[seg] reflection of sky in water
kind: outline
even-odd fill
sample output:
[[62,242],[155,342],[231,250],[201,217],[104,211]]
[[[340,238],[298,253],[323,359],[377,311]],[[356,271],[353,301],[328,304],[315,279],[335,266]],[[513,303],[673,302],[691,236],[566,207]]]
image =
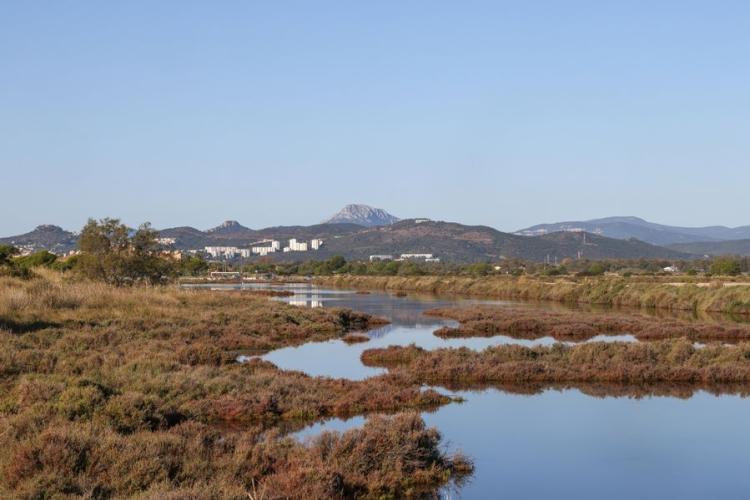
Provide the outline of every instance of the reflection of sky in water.
[[[395,345],[404,346],[413,344],[425,349],[452,348],[465,347],[478,350],[491,346],[510,344],[529,346],[554,344],[555,340],[551,336],[533,340],[517,339],[500,335],[487,338],[463,338],[443,339],[433,335],[434,330],[442,326],[457,326],[457,322],[423,315],[425,310],[437,307],[471,305],[486,303],[493,304],[514,304],[509,302],[450,299],[427,296],[414,296],[398,297],[385,293],[358,294],[339,290],[330,290],[311,287],[295,287],[296,296],[276,298],[282,301],[296,305],[338,307],[349,308],[389,319],[392,323],[368,332],[369,342],[349,345],[339,340],[307,343],[301,346],[278,349],[262,357],[283,369],[302,371],[310,375],[354,379],[360,379],[383,373],[386,369],[366,367],[360,361],[361,352],[371,348],[382,348]],[[633,341],[633,336],[599,336],[596,340],[619,341]]]
[[[450,493],[453,498],[478,499],[510,498],[515,499],[559,498],[592,499],[745,499],[750,485],[747,451],[750,447],[750,435],[747,431],[748,399],[737,396],[718,397],[701,392],[686,400],[671,397],[621,398],[594,398],[575,390],[549,390],[537,395],[518,395],[491,389],[479,392],[457,392],[467,401],[462,404],[451,404],[423,414],[426,423],[439,429],[448,450],[464,452],[475,460],[476,472],[467,485]],[[332,419],[309,427],[295,434],[301,440],[325,430],[344,430],[363,425],[364,417],[356,417],[348,420]]]
[[[498,345],[511,344],[530,346],[555,344],[555,339],[548,337],[531,340],[513,338],[501,335],[485,338],[480,337],[443,339],[432,334],[440,326],[458,326],[456,321],[424,316],[423,311],[438,307],[492,304],[517,306],[521,303],[502,301],[487,301],[416,295],[401,297],[381,292],[361,294],[345,290],[324,289],[306,284],[272,285],[262,284],[244,284],[244,289],[282,289],[296,292],[293,296],[273,298],[276,300],[303,307],[336,307],[353,309],[389,319],[391,323],[368,332],[369,342],[349,345],[340,340],[308,343],[300,346],[279,349],[262,356],[282,369],[302,371],[310,375],[354,379],[360,379],[384,373],[386,369],[366,367],[360,361],[361,352],[371,348],[382,348],[395,345],[404,346],[413,344],[425,349],[452,348],[465,347],[476,350]],[[631,335],[599,336],[591,340],[602,341],[635,341]],[[240,285],[222,285],[222,289],[239,289]]]
[[[444,498],[488,499],[505,498],[515,499],[570,498],[587,500],[610,499],[748,499],[750,435],[747,431],[748,399],[737,396],[715,396],[701,392],[686,400],[672,397],[645,397],[640,399],[625,397],[591,397],[577,390],[550,390],[534,395],[511,394],[495,389],[453,392],[467,400],[463,403],[447,405],[422,415],[428,425],[438,427],[448,451],[462,451],[475,461],[475,474],[457,492],[446,487]],[[312,289],[307,285],[293,287],[304,295],[279,300],[299,300],[299,304],[346,307],[390,318],[394,323],[370,332],[370,343],[347,345],[340,341],[310,343],[301,347],[280,349],[264,356],[279,366],[315,374],[359,379],[381,371],[362,366],[358,356],[364,349],[414,343],[426,348],[467,346],[476,349],[506,343],[529,345],[553,343],[551,338],[528,341],[503,337],[442,340],[431,333],[446,321],[421,315],[424,310],[434,307],[477,303],[472,301],[414,297],[398,298],[382,293],[359,295],[344,291]],[[362,425],[366,417],[358,416],[348,420],[332,419],[314,424],[294,434],[302,441],[325,430],[341,431]],[[594,340],[633,340],[632,336],[600,336]]]

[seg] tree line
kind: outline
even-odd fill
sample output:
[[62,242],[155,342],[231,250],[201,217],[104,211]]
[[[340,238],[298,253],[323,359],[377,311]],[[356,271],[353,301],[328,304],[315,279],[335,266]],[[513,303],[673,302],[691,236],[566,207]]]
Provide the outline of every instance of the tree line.
[[32,275],[31,269],[42,266],[73,274],[82,278],[106,282],[118,286],[141,283],[153,285],[168,282],[180,276],[205,276],[212,270],[224,269],[252,273],[270,273],[283,276],[296,275],[326,275],[339,274],[404,276],[437,275],[485,276],[497,274],[553,276],[598,276],[606,273],[631,274],[663,274],[666,267],[671,266],[688,275],[721,276],[733,276],[750,272],[750,261],[749,257],[725,256],[684,261],[671,261],[655,259],[589,260],[564,259],[555,264],[525,261],[521,259],[505,259],[495,262],[464,263],[405,261],[347,261],[343,256],[335,256],[323,261],[275,262],[263,260],[252,263],[211,263],[196,255],[188,255],[177,258],[165,251],[158,241],[158,233],[147,222],[132,230],[117,219],[106,218],[99,220],[90,219],[81,231],[78,244],[79,252],[67,258],[61,258],[45,250],[21,257],[17,248],[7,245],[0,245],[0,274],[27,277]]

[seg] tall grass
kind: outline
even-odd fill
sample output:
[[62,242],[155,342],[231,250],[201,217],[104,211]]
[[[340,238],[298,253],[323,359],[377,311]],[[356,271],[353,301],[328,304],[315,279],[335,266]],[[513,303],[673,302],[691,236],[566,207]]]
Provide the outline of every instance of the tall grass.
[[711,345],[698,349],[686,338],[645,343],[599,342],[569,346],[562,344],[532,347],[513,345],[494,346],[479,352],[464,348],[429,351],[413,346],[365,350],[361,357],[366,365],[388,367],[394,375],[408,379],[413,383],[482,385],[495,383],[506,384],[546,383],[551,384],[605,383],[628,384],[687,384],[696,387],[723,384],[729,389],[750,393],[750,342],[734,346]]
[[272,348],[346,336],[349,332],[369,328],[378,319],[348,310],[298,308],[265,298],[237,293],[216,293],[165,288],[117,288],[96,283],[63,281],[59,275],[49,274],[26,281],[9,278],[0,279],[0,430],[0,497],[51,498],[70,496],[109,497],[246,498],[261,486],[276,498],[308,497],[405,496],[418,486],[432,488],[467,467],[465,461],[442,454],[437,447],[438,436],[415,415],[373,420],[361,430],[342,435],[327,435],[306,448],[272,430],[283,422],[310,422],[319,418],[431,408],[451,401],[445,396],[383,376],[363,381],[333,380],[284,371],[257,359],[241,364],[234,361],[238,352],[264,352]]
[[671,310],[691,310],[740,314],[750,314],[750,285],[728,286],[719,281],[712,286],[701,286],[694,282],[671,283],[664,280],[645,281],[640,279],[612,277],[593,277],[580,279],[566,278],[546,278],[501,276],[479,277],[421,276],[417,277],[340,275],[316,278],[316,282],[323,285],[367,289],[377,289],[444,294],[457,294],[493,298],[541,301],[666,309]]
[[728,342],[750,341],[750,324],[721,321],[689,321],[670,318],[660,318],[631,313],[613,312],[600,313],[594,312],[537,310],[525,308],[498,306],[472,306],[474,307],[442,308],[425,311],[427,315],[454,319],[462,323],[458,328],[443,327],[435,331],[435,335],[444,338],[469,337],[489,337],[500,335],[529,339],[552,337],[558,340],[587,340],[599,335],[613,335],[630,334],[641,340],[656,340],[670,338],[687,338],[699,342],[721,341]]

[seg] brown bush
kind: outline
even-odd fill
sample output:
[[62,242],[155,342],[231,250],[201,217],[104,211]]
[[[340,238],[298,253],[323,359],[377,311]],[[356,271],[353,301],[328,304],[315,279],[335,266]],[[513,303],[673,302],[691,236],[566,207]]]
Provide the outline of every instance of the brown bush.
[[682,339],[646,343],[598,342],[569,346],[557,344],[548,347],[538,346],[530,348],[517,345],[494,346],[478,352],[465,348],[427,351],[414,346],[367,350],[362,355],[363,362],[368,365],[388,367],[393,375],[407,379],[416,384],[473,384],[501,383],[505,384],[552,383],[609,383],[626,384],[671,383],[689,384],[693,386],[723,384],[733,387],[745,387],[750,381],[750,343],[733,346],[712,345],[696,350],[689,341]]
[[[419,427],[412,417],[372,424],[364,434],[329,437],[332,455],[303,446],[268,429],[289,421],[297,426],[324,417],[430,408],[450,402],[449,397],[385,376],[359,381],[313,378],[297,372],[286,372],[258,359],[242,364],[233,361],[240,352],[257,352],[317,340],[342,338],[352,331],[364,331],[383,320],[347,310],[305,309],[238,293],[215,293],[162,288],[119,288],[81,283],[22,281],[0,279],[0,371],[3,380],[0,395],[0,497],[42,498],[70,496],[167,498],[245,498],[256,487],[266,488],[268,495],[322,497],[356,495],[375,496],[408,494],[412,485],[423,484],[430,489],[461,469],[460,462],[429,452],[431,431]],[[377,442],[402,451],[408,463],[395,454],[382,455]],[[344,452],[359,464],[371,464],[370,468],[346,468]],[[350,449],[359,437],[370,440],[374,447]],[[48,296],[44,301],[32,300],[32,294]],[[418,453],[426,459],[413,462]]]
[[630,334],[641,340],[655,340],[684,337],[699,342],[720,341],[735,342],[750,340],[750,325],[725,321],[690,321],[619,312],[599,313],[571,311],[552,311],[526,308],[495,306],[477,306],[464,308],[441,308],[429,310],[424,314],[457,320],[462,323],[459,328],[440,327],[434,334],[444,338],[467,337],[489,337],[497,335],[531,339],[548,336],[560,340],[580,341],[590,339],[598,335],[611,335]]

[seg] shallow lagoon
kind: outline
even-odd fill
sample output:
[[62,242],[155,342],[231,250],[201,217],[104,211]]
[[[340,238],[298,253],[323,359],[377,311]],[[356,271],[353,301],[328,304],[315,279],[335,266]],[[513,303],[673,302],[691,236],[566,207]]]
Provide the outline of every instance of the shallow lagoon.
[[[687,398],[664,396],[626,397],[601,396],[607,389],[589,395],[577,389],[548,389],[529,394],[512,393],[492,388],[472,391],[437,390],[462,397],[465,401],[422,414],[427,423],[440,429],[448,449],[462,451],[475,460],[476,471],[466,484],[447,487],[441,492],[445,498],[493,498],[662,499],[667,498],[700,499],[712,498],[741,499],[749,498],[750,432],[746,429],[750,416],[750,400],[737,396],[716,396],[700,391]],[[463,346],[478,349],[497,344],[514,343],[526,345],[554,343],[554,339],[520,340],[504,337],[444,340],[432,335],[433,330],[451,322],[421,315],[424,310],[449,305],[471,305],[479,301],[425,296],[396,297],[385,293],[358,294],[346,291],[321,289],[306,285],[294,285],[295,296],[277,299],[306,307],[346,307],[385,317],[393,323],[369,332],[370,342],[349,345],[337,340],[275,350],[263,357],[285,369],[300,370],[313,375],[353,378],[363,378],[383,371],[363,366],[358,358],[364,349],[414,343],[427,349]],[[364,416],[346,420],[333,419],[310,426],[294,434],[302,440],[326,430],[342,430],[363,424]],[[599,338],[595,340],[633,341],[624,331],[622,336]],[[508,302],[490,302],[502,305],[520,305]],[[547,307],[530,303],[524,307]]]

